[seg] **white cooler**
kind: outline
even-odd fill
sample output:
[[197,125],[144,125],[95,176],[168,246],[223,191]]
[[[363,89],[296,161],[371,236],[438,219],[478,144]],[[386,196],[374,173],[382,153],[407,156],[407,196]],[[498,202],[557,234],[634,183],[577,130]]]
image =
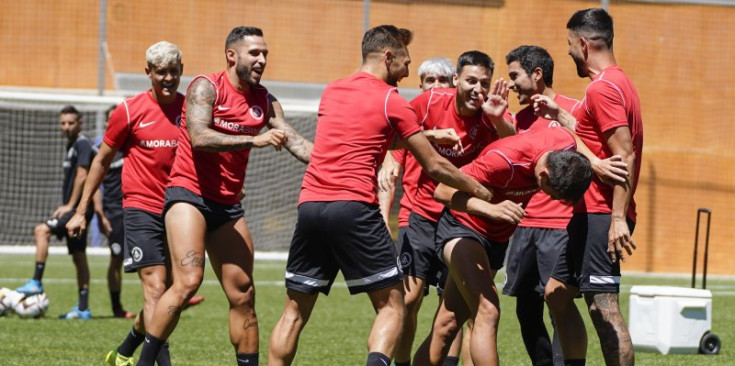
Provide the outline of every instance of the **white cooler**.
[[[629,319],[629,331],[635,350],[659,352],[663,354],[676,353],[697,353],[700,349],[700,344],[710,343],[716,338],[716,349],[715,353],[719,353],[719,340],[715,335],[710,333],[712,320],[712,293],[707,290],[678,287],[658,286],[632,286],[630,296]],[[712,348],[712,344],[707,344],[702,352],[707,353],[708,348]]]

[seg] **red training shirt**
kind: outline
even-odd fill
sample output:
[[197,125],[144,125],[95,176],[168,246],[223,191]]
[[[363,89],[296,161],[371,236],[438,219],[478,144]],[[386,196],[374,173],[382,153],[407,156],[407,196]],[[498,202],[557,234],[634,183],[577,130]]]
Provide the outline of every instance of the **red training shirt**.
[[[500,139],[486,147],[477,159],[471,163],[461,168],[462,172],[475,179],[480,183],[494,191],[492,203],[499,203],[508,200],[518,203],[527,203],[534,194],[540,190],[534,172],[535,166],[539,158],[548,151],[567,150],[576,149],[576,143],[571,133],[563,128],[546,128]],[[493,221],[488,218],[452,210],[452,214],[463,224],[491,240],[497,242],[507,242],[517,226],[506,222]]]
[[406,100],[398,94],[396,88],[366,72],[359,72],[349,77],[330,83],[323,93],[320,103],[313,150],[302,184],[299,204],[311,201],[357,201],[377,205],[377,171],[385,156],[388,147],[396,135],[402,139],[407,138],[420,130],[414,111]]
[[[572,215],[572,206],[553,199],[543,191],[538,191],[531,199],[525,207],[526,214],[521,222],[518,226],[525,227],[543,228],[552,229],[566,229],[568,223]],[[541,117],[536,116],[533,111],[533,107],[530,105],[517,113],[514,117],[514,123],[517,133],[523,133],[531,131],[553,127],[559,127],[558,121],[551,121]],[[578,101],[557,93],[553,100],[562,108],[567,111],[573,110]]]
[[[432,142],[432,145],[439,154],[457,167],[461,167],[473,161],[489,143],[498,139],[498,135],[492,123],[486,119],[481,111],[470,117],[463,117],[458,114],[455,107],[456,89],[434,88],[412,99],[411,104],[415,110],[424,130],[453,128],[459,137],[464,151],[454,150],[452,145],[440,145]],[[434,192],[439,183],[421,170],[418,180],[413,211],[425,218],[436,222],[444,208],[442,204],[434,200]]]
[[[182,114],[182,126],[176,158],[172,171],[170,186],[183,187],[207,199],[226,204],[236,204],[240,202],[238,196],[243,187],[250,149],[242,149],[223,152],[211,152],[192,149],[190,137],[186,128],[186,107]],[[258,135],[267,122],[269,110],[269,95],[267,89],[261,86],[251,86],[249,94],[236,89],[227,78],[226,71],[213,74],[196,76],[192,81],[202,78],[213,84],[216,94],[210,128],[220,133],[231,135],[241,135],[254,136]]]
[[182,107],[186,98],[178,92],[175,101],[170,104],[160,104],[154,99],[150,90],[125,100],[114,110],[110,118],[103,140],[108,145],[122,151],[125,161],[122,172],[123,208],[136,208],[160,215],[163,210],[165,189],[173,163],[178,144]]
[[[634,194],[637,186],[641,166],[643,138],[643,131],[640,100],[636,89],[632,82],[616,64],[605,69],[593,78],[592,82],[588,85],[585,94],[580,106],[573,114],[578,121],[576,132],[580,138],[596,156],[602,159],[608,158],[613,155],[607,145],[604,133],[620,126],[626,126],[630,128],[635,158],[635,168],[632,189]],[[598,177],[594,176],[592,182],[584,197],[574,208],[574,212],[599,213],[611,213],[613,197],[613,188],[601,182]],[[631,220],[636,221],[636,202],[632,196],[626,216]]]

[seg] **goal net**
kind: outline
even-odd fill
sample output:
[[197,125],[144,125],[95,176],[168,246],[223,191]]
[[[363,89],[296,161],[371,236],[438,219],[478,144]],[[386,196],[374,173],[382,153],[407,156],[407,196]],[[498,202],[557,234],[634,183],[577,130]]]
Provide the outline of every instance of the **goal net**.
[[[3,132],[0,136],[0,207],[0,244],[29,245],[33,243],[33,229],[36,224],[48,219],[61,202],[62,178],[62,164],[66,142],[61,133],[58,121],[58,113],[64,105],[73,104],[82,114],[82,133],[96,141],[104,132],[104,112],[110,105],[119,103],[123,98],[0,92],[0,128]],[[296,220],[296,209],[301,182],[306,166],[291,156],[286,150],[276,151],[272,148],[252,149],[246,179],[246,196],[243,201],[247,221],[257,250],[270,251],[282,251],[288,249]],[[316,107],[291,107],[284,103],[287,120],[301,134],[312,141],[316,122]],[[54,236],[50,245],[63,245]]]

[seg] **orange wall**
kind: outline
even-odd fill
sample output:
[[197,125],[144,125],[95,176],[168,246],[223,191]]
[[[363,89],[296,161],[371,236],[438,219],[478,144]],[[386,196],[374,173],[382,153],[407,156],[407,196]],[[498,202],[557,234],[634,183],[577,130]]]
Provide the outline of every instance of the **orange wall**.
[[[735,57],[735,7],[646,4],[616,1],[609,7],[616,24],[615,50],[618,61],[637,85],[643,105],[645,136],[642,174],[636,197],[639,206],[639,221],[634,237],[640,248],[623,269],[670,272],[690,272],[696,208],[712,208],[710,273],[735,274],[735,252],[730,222],[735,221],[735,122],[734,69],[728,66]],[[227,33],[235,25],[252,24],[263,28],[271,51],[266,78],[271,80],[325,83],[350,74],[359,67],[363,1],[350,0],[208,1],[180,0],[173,6],[170,2],[135,0],[108,0],[108,41],[112,64],[116,72],[143,72],[145,47],[163,38],[178,44],[184,52],[185,75],[218,71],[224,67],[223,44]],[[496,77],[507,75],[503,55],[520,44],[536,44],[546,47],[556,59],[555,86],[558,92],[580,99],[588,81],[577,77],[573,63],[566,54],[566,21],[575,10],[599,5],[598,1],[564,0],[551,1],[537,0],[512,1],[492,0],[455,3],[432,1],[372,1],[371,25],[391,23],[414,30],[415,37],[410,49],[412,57],[411,77],[401,84],[405,87],[418,86],[416,71],[422,59],[439,55],[455,58],[462,50],[479,49],[491,54],[496,63]],[[0,58],[0,85],[60,88],[95,88],[97,75],[97,0],[42,1],[29,0],[5,4],[0,17],[0,39],[4,48]],[[512,110],[519,109],[513,98]],[[108,74],[107,86],[113,85]]]

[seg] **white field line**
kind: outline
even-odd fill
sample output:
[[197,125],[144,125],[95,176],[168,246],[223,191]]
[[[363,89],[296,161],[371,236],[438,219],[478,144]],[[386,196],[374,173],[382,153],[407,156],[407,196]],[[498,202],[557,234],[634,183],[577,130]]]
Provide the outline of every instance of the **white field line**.
[[[0,245],[0,254],[35,254],[35,247],[30,245],[18,246]],[[270,261],[287,261],[288,252],[265,252],[255,251],[255,260]],[[87,255],[109,255],[110,251],[108,247],[87,247],[86,251]],[[49,246],[49,254],[54,255],[69,255],[66,246]]]

